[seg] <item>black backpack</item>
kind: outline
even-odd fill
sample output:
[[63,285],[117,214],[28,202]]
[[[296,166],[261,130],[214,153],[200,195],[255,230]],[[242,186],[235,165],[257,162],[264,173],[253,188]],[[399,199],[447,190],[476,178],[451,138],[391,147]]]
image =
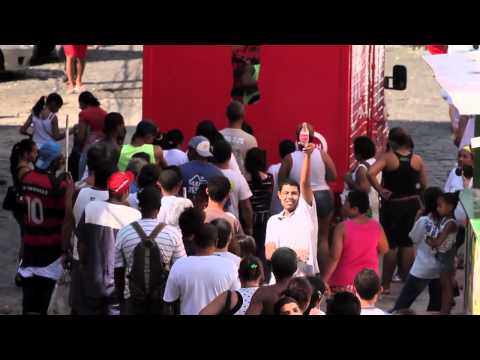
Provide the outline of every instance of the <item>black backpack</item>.
[[159,224],[148,237],[137,221],[131,225],[141,238],[141,242],[135,247],[133,254],[133,263],[130,272],[128,276],[129,280],[130,298],[137,302],[162,301],[169,272],[168,271],[162,257],[161,252],[155,240],[158,235],[164,228],[166,224]]

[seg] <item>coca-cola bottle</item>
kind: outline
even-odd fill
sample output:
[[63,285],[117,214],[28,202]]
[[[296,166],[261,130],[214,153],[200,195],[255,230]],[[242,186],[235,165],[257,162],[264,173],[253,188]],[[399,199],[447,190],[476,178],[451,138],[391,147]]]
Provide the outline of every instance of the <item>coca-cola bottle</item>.
[[308,128],[308,124],[307,123],[303,123],[302,126],[302,128],[299,135],[299,144],[301,148],[304,148],[309,144],[310,140],[310,132]]

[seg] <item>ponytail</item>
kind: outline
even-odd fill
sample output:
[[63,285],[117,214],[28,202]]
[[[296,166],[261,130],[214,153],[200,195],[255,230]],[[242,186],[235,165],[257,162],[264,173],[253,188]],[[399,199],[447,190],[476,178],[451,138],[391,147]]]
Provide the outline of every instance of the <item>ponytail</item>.
[[18,181],[17,176],[17,168],[21,158],[24,154],[32,151],[35,144],[32,140],[28,139],[24,139],[13,146],[10,156],[10,170],[11,174],[14,184],[17,184]]
[[263,282],[264,278],[263,266],[261,260],[254,256],[248,256],[242,260],[239,267],[239,276],[240,280],[245,281],[254,281],[260,279],[260,282]]
[[44,96],[42,96],[37,102],[34,106],[32,110],[33,114],[37,117],[39,116],[41,112],[44,108],[46,104],[46,97]]

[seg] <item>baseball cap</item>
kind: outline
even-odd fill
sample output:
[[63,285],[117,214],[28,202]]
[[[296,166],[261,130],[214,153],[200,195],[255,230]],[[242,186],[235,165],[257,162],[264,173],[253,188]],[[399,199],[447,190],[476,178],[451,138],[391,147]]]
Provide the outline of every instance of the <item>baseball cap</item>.
[[129,171],[125,172],[117,172],[113,174],[108,180],[107,186],[109,191],[118,194],[124,193],[124,192],[128,191],[130,186],[133,182],[135,177],[133,173]]
[[197,152],[199,156],[206,158],[210,157],[214,157],[210,150],[210,144],[209,140],[205,137],[201,136],[196,136],[191,139],[189,143],[189,147],[193,149]]
[[35,167],[41,170],[47,170],[50,166],[52,162],[59,158],[62,154],[61,150],[61,146],[55,142],[50,141],[46,143],[40,148],[38,157],[36,162]]

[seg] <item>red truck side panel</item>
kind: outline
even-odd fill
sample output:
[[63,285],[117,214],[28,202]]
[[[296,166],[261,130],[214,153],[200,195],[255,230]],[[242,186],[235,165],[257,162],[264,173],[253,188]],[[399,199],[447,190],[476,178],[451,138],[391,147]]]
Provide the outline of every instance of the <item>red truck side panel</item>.
[[[293,139],[297,125],[305,121],[311,122],[317,130],[324,135],[329,144],[329,152],[336,164],[339,178],[332,187],[337,193],[343,190],[343,176],[353,164],[351,141],[354,136],[368,134],[370,108],[370,46],[328,45],[262,45],[259,85],[261,97],[260,102],[247,107],[247,120],[252,124],[259,146],[267,150],[270,164],[279,161],[278,142],[284,139]],[[144,47],[144,118],[156,121],[162,130],[181,128],[187,140],[193,135],[195,126],[200,120],[207,119],[213,120],[220,129],[226,127],[225,110],[230,100],[230,94],[233,82],[232,57],[232,47],[228,45],[163,45]]]

